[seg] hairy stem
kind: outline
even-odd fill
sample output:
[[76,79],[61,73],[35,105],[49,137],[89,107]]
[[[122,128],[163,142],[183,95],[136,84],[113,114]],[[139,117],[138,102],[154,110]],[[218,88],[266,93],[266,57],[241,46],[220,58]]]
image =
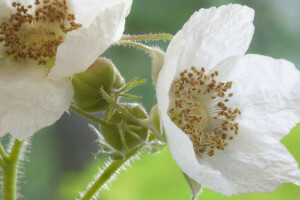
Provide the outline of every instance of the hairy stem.
[[120,45],[127,45],[139,48],[145,51],[149,54],[150,54],[152,50],[151,47],[148,46],[140,43],[129,41],[123,40],[121,40],[115,44]]
[[3,196],[4,200],[16,200],[17,186],[17,177],[18,165],[24,141],[20,141],[16,139],[15,139],[10,153],[7,159],[3,159],[4,161],[2,168],[3,182]]
[[141,144],[141,145],[133,150],[127,154],[126,155],[124,160],[116,160],[111,162],[111,163],[99,177],[92,185],[84,195],[81,199],[82,200],[89,200],[93,198],[101,188],[117,171],[122,165],[144,148],[145,144]]
[[173,36],[171,34],[167,34],[164,33],[160,34],[153,34],[137,35],[123,35],[121,39],[122,40],[172,40]]

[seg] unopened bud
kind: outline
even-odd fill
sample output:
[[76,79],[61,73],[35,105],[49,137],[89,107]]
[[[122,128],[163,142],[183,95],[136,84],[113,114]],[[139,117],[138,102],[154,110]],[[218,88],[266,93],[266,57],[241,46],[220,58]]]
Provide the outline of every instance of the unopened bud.
[[[114,129],[101,125],[100,126],[100,131],[106,142],[108,144],[116,150],[120,152],[124,152],[125,153],[129,151],[146,140],[148,135],[148,129],[140,126],[135,122],[131,120],[126,116],[122,113],[117,110],[116,109],[110,120],[111,123],[118,124],[119,128]],[[140,104],[133,103],[129,104],[119,104],[136,118],[139,119],[147,119],[147,114],[144,108]]]
[[99,58],[84,72],[74,75],[72,81],[74,88],[74,95],[73,99],[76,106],[80,109],[87,112],[100,112],[105,111],[109,104],[107,102],[102,96],[100,92],[100,88],[103,87],[108,94],[112,93],[114,89],[117,89],[125,85],[125,81],[115,66],[110,60],[103,58]]

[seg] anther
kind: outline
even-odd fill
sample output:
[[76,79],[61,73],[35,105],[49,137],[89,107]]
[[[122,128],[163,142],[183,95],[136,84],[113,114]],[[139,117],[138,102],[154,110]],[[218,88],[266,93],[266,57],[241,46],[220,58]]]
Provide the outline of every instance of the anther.
[[[224,150],[228,143],[225,141],[233,140],[235,135],[237,135],[239,130],[238,123],[234,123],[237,115],[242,114],[238,108],[232,109],[226,106],[233,94],[227,92],[232,86],[232,82],[218,82],[213,78],[219,75],[218,70],[209,75],[205,74],[205,68],[203,67],[199,70],[194,66],[189,70],[185,70],[179,73],[179,78],[173,82],[175,95],[174,106],[169,109],[169,114],[171,118],[191,139],[194,145],[195,152],[197,155],[205,153],[212,157],[215,153],[215,150]],[[207,122],[211,120],[219,120],[219,126],[215,127],[209,127]],[[211,101],[208,105],[217,100],[218,104],[214,104],[215,108],[207,108],[207,102],[205,102],[210,100]],[[210,112],[216,113],[210,117]],[[201,99],[207,99],[203,103]]]

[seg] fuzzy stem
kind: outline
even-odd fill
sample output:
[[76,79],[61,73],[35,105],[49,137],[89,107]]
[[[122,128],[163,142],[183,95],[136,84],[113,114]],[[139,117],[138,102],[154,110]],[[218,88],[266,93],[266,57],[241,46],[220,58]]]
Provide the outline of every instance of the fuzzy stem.
[[115,44],[120,45],[127,45],[136,47],[141,49],[145,51],[150,55],[152,50],[152,48],[146,45],[140,43],[129,41],[123,40],[122,42],[122,40],[118,42]]
[[15,140],[10,153],[7,159],[4,160],[4,163],[2,167],[3,183],[3,194],[4,200],[16,200],[17,184],[17,176],[18,164],[22,150],[23,145],[24,141],[20,141],[16,139]]
[[99,177],[92,185],[84,195],[81,199],[82,200],[89,200],[93,198],[97,193],[100,188],[112,177],[123,164],[135,155],[142,149],[144,148],[145,144],[141,144],[141,145],[133,150],[127,154],[126,155],[124,160],[116,160],[111,162],[111,163]]
[[137,40],[172,40],[173,36],[169,34],[164,34],[164,33],[162,34],[153,34],[137,35],[123,35],[121,39],[122,40],[134,40],[132,41]]
[[72,105],[70,105],[70,109],[74,112],[80,115],[97,123],[107,127],[115,129],[116,127],[115,125],[109,122],[99,119],[98,118],[83,111],[82,111],[74,106]]

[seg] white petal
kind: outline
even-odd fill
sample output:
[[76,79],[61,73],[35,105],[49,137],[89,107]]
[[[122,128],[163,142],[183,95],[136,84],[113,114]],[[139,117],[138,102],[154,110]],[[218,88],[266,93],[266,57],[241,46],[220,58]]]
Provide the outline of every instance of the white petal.
[[271,192],[281,185],[283,183],[291,182],[300,186],[300,172],[296,161],[285,148],[284,146],[279,143],[267,151],[256,153],[251,153],[239,152],[237,148],[236,151],[220,151],[213,157],[205,156],[197,160],[194,151],[193,146],[188,137],[169,120],[167,119],[164,123],[168,142],[171,153],[174,159],[183,172],[185,173],[204,187],[224,195],[229,196],[234,194],[267,192]]
[[[200,165],[205,166],[209,169],[213,168],[223,175],[215,179],[217,185],[225,180],[230,183],[230,188],[224,187],[222,189],[218,188],[213,185],[207,186],[205,182],[209,182],[204,175],[196,180],[200,183],[208,188],[217,192],[228,196],[233,194],[254,193],[259,193],[272,192],[283,183],[293,183],[300,186],[300,171],[297,162],[284,146],[280,142],[273,147],[273,148],[263,152],[257,153],[245,153],[236,151],[232,152],[225,151],[211,157],[207,156],[201,159],[199,159]],[[204,170],[203,174],[206,174]],[[220,178],[220,180],[216,179]]]
[[161,120],[162,120],[167,138],[168,145],[173,158],[182,171],[186,174],[191,178],[196,181],[204,187],[220,192],[225,195],[231,195],[233,191],[232,190],[230,183],[227,179],[223,178],[223,176],[221,172],[213,166],[200,165],[196,157],[194,150],[193,145],[188,136],[184,133],[171,121],[169,117],[165,115],[161,115]]
[[11,5],[11,2],[13,1],[7,0],[0,0],[0,23],[2,23],[5,19],[6,21],[13,12],[13,9]]
[[[218,8],[213,7],[209,9],[200,9],[199,12],[195,12],[181,30],[179,34],[176,34],[171,44],[177,42],[181,39],[184,45],[180,50],[179,58],[175,58],[179,62],[172,67],[181,68],[188,68],[192,66],[200,67],[204,67],[208,70],[227,57],[239,55],[243,55],[248,48],[254,32],[253,20],[254,16],[254,10],[246,6],[236,5],[229,4],[231,5],[222,6]],[[169,46],[167,53],[167,55],[170,48]]]
[[47,79],[47,70],[42,67],[32,63],[18,62],[11,59],[0,59],[0,136],[10,133],[14,137],[20,140],[23,140],[33,135],[37,131],[42,128],[50,125],[60,118],[63,113],[67,110],[71,102],[73,95],[73,88],[70,80],[64,79],[54,81]]
[[[157,93],[158,109],[159,115],[166,134],[168,144],[172,155],[174,159],[183,172],[193,179],[197,181],[201,184],[198,180],[201,175],[205,176],[208,180],[212,180],[206,185],[215,185],[220,190],[224,187],[229,186],[227,180],[220,181],[218,185],[214,183],[217,176],[217,180],[221,179],[221,173],[217,171],[212,168],[208,169],[204,166],[199,165],[199,163],[196,157],[192,143],[188,136],[184,133],[172,122],[167,114],[168,109],[170,100],[169,97],[169,93],[170,87],[173,81],[177,70],[175,66],[177,64],[181,48],[184,46],[184,42],[179,37],[175,37],[170,45],[169,44],[168,52],[166,55],[164,67],[161,70],[158,78],[156,91]],[[181,35],[181,30],[178,34],[176,35]]]
[[221,62],[214,70],[219,70],[219,75],[218,79],[222,81],[233,81],[233,86],[232,91],[235,95],[229,101],[228,106],[233,108],[237,107],[241,110],[242,114],[237,120],[241,129],[240,133],[246,135],[257,137],[265,142],[272,143],[276,143],[289,133],[292,128],[300,121],[300,73],[293,64],[285,60],[277,60],[269,57],[258,55],[247,55],[242,57],[233,57]]
[[64,41],[58,48],[55,65],[51,70],[48,77],[52,79],[57,79],[84,71],[94,62],[96,58],[104,52],[113,43],[119,40],[124,30],[126,16],[128,15],[131,7],[132,0],[92,0],[86,1],[78,0],[74,2],[74,11],[77,18],[77,21],[83,25],[83,27],[77,30],[67,33]]

